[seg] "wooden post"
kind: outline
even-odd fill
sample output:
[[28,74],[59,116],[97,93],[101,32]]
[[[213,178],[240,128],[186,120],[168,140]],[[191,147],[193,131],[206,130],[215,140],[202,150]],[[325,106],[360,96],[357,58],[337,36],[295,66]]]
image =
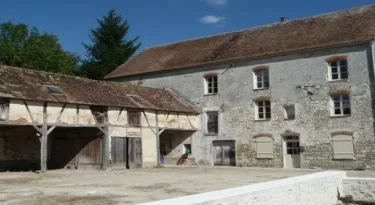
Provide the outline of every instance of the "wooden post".
[[41,162],[41,172],[44,173],[47,171],[47,164],[48,150],[47,145],[48,147],[48,133],[49,135],[47,124],[47,104],[48,103],[44,102],[43,113],[43,125],[41,131],[42,136],[41,137],[41,154],[40,158]]
[[109,152],[110,148],[109,139],[109,129],[108,125],[106,125],[103,130],[104,137],[103,138],[103,170],[106,170],[109,166]]
[[160,159],[160,135],[159,130],[158,115],[158,111],[156,111],[156,142],[157,158],[157,165],[160,165],[161,164]]
[[41,147],[41,172],[44,173],[47,171],[47,147],[48,141],[47,126],[45,125],[42,126]]
[[102,156],[103,164],[102,169],[105,170],[109,167],[109,160],[110,144],[109,127],[108,110],[107,111],[103,113],[103,120],[104,126],[103,128],[99,128],[102,132],[104,134],[102,144],[103,149],[101,150],[103,151]]

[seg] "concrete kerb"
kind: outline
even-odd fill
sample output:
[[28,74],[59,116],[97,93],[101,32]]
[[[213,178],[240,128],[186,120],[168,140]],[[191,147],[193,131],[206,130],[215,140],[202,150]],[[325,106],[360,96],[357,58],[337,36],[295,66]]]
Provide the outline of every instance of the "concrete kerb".
[[[304,200],[306,196],[306,200],[304,204],[319,205],[335,204],[337,201],[337,189],[342,185],[342,179],[346,178],[346,173],[341,171],[327,171],[317,173],[294,177],[267,182],[250,185],[217,191],[181,197],[159,201],[140,204],[141,205],[204,205],[220,203],[224,205],[241,204],[246,201],[249,204],[257,204],[261,201],[259,204],[272,204],[276,203],[281,204],[300,204],[300,200]],[[273,197],[269,197],[269,193],[273,195]]]

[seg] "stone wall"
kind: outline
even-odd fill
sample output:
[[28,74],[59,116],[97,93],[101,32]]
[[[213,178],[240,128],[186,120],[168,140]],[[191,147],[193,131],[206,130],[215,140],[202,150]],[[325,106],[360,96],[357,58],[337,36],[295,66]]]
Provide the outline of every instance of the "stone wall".
[[221,204],[230,205],[245,204],[268,205],[272,204],[285,205],[298,205],[302,204],[307,205],[335,205],[338,201],[337,194],[342,182],[342,179],[346,177],[345,172],[329,171],[301,176],[261,183],[217,191],[193,195],[171,199],[141,204],[142,205],[214,205]]
[[[368,43],[355,46],[325,49],[264,59],[239,62],[230,66],[229,63],[198,68],[184,69],[154,74],[142,75],[142,82],[144,86],[153,87],[165,87],[173,89],[200,108],[202,112],[201,119],[201,128],[199,132],[195,133],[192,140],[193,154],[199,164],[212,165],[213,152],[211,148],[213,140],[236,140],[237,166],[266,166],[279,167],[283,166],[283,134],[290,132],[299,134],[300,145],[305,147],[305,152],[301,152],[301,168],[308,168],[318,167],[327,168],[362,169],[375,167],[375,145],[373,111],[373,73],[369,57],[371,49]],[[353,133],[355,160],[333,160],[332,133],[341,131]],[[339,118],[330,116],[330,93],[335,92],[341,89],[346,89],[350,94],[352,115]],[[325,59],[333,56],[347,56],[348,62],[349,80],[344,82],[328,82],[328,66]],[[274,158],[269,160],[257,160],[254,151],[254,136],[262,133],[268,133],[274,138]],[[262,65],[269,66],[270,82],[270,88],[268,92],[253,89],[253,75],[252,68]],[[255,120],[255,107],[254,98],[268,94],[271,100],[272,116],[271,120],[261,121]],[[219,133],[216,137],[206,135],[206,121],[205,112],[214,110],[219,111]],[[204,80],[203,76],[208,73],[218,73],[219,94],[215,95],[204,95]],[[296,120],[284,120],[285,105],[295,105]],[[139,76],[118,79],[138,84]]]

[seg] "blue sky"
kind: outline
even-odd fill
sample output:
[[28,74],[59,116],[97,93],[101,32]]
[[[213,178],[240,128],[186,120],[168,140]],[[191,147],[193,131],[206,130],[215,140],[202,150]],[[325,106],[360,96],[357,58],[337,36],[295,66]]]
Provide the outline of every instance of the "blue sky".
[[1,2],[0,11],[0,22],[9,20],[16,23],[24,23],[36,27],[41,31],[45,31],[57,35],[64,49],[84,56],[85,52],[81,42],[89,43],[89,30],[97,26],[96,19],[100,18],[105,15],[110,8],[114,8],[120,14],[130,22],[130,37],[140,36],[142,45],[141,49],[157,45],[163,44],[225,32],[266,24],[277,22],[281,16],[286,16],[290,20],[303,17],[375,3],[375,0],[316,0],[312,1],[294,0],[264,0],[260,1],[248,0],[59,0],[13,0]]

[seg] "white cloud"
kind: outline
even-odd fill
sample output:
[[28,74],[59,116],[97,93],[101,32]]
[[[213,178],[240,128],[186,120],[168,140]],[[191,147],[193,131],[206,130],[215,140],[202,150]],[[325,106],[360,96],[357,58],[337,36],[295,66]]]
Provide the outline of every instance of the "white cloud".
[[207,1],[209,5],[218,6],[223,6],[227,4],[228,2],[228,0],[207,0]]
[[200,20],[201,23],[206,24],[215,24],[220,22],[221,21],[225,20],[225,17],[221,17],[212,15],[209,15],[202,17]]

